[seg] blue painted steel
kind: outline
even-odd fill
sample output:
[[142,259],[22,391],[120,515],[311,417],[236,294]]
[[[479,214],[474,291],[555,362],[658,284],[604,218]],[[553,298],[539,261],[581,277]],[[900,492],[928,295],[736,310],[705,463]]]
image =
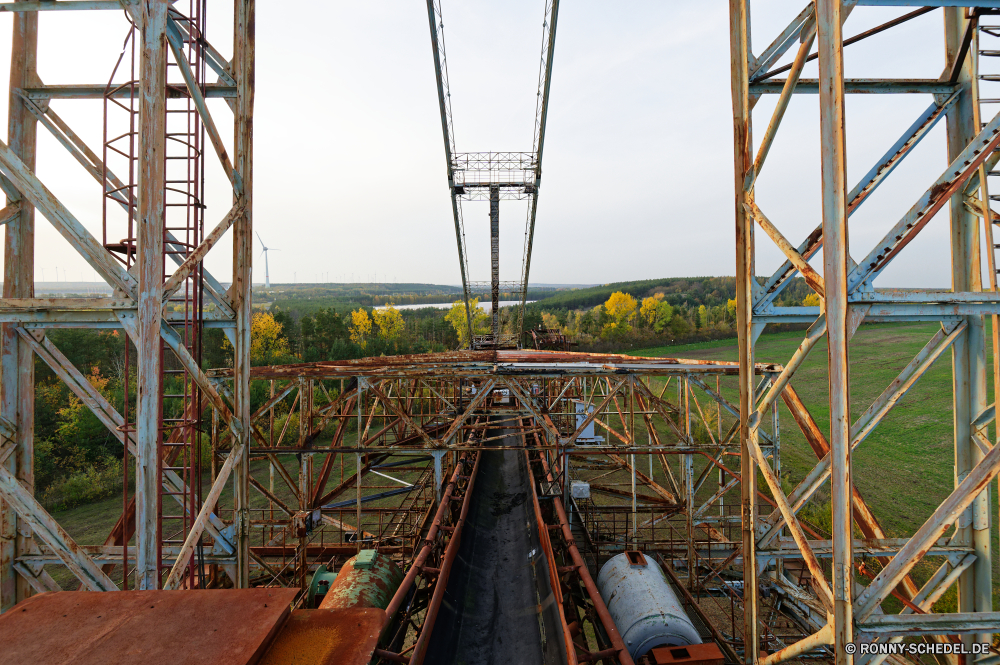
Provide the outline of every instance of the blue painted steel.
[[[402,488],[390,490],[367,496],[361,497],[360,503],[370,502],[371,501],[407,493],[415,489],[414,487],[400,487]],[[322,506],[323,509],[336,509],[354,505],[359,503],[355,498]]]
[[811,1],[806,6],[765,51],[761,54],[749,75],[751,83],[755,78],[767,73],[771,66],[781,58],[799,36],[804,25],[814,17],[815,5]]
[[[851,191],[847,198],[849,204],[847,213],[849,218],[859,207],[861,203],[869,197],[898,165],[903,161],[955,103],[960,95],[956,91],[941,106],[935,102],[914,122]],[[797,272],[787,259],[764,285],[761,296],[755,299],[754,308],[769,306],[784,289]],[[822,246],[822,237],[814,244],[811,235],[796,248],[807,260]]]
[[[844,79],[844,92],[848,94],[950,94],[956,91],[957,85],[934,79],[862,79]],[[785,79],[769,79],[756,83],[750,83],[749,89],[750,94],[780,94],[784,86]],[[795,89],[795,94],[818,94],[819,86],[817,79],[800,79]]]
[[981,131],[969,145],[957,155],[937,180],[929,187],[906,213],[856,266],[849,275],[847,285],[849,292],[856,292],[866,284],[872,284],[879,274],[889,265],[896,254],[914,237],[933,215],[926,214],[940,204],[943,192],[955,182],[976,171],[975,164],[985,158],[984,150],[992,150],[1000,129],[1000,114],[996,115]]
[[[849,193],[847,197],[848,202],[852,203],[870,181],[874,183],[865,195],[866,199],[896,167],[903,159],[893,160],[894,156],[906,147],[908,154],[937,123],[952,106],[958,101],[959,93],[955,92],[941,106],[934,101],[927,109],[904,133],[901,137],[883,156]],[[848,217],[859,207],[860,203],[851,207],[848,212]]]

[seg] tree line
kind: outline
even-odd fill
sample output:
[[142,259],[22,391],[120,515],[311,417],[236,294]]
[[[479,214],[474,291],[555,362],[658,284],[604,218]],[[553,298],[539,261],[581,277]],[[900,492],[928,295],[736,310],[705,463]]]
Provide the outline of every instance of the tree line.
[[[731,278],[687,278],[633,283],[621,289],[614,285],[564,292],[529,305],[524,315],[524,331],[541,326],[564,333],[583,350],[611,350],[648,347],[735,335],[735,280]],[[298,307],[304,300],[291,299],[254,314],[251,327],[251,365],[265,365],[338,360],[385,355],[436,352],[468,347],[468,324],[463,301],[457,299],[449,310],[426,308],[407,311],[390,306],[376,308],[359,306]],[[113,435],[42,361],[35,358],[35,475],[39,498],[48,497],[48,505],[69,505],[91,499],[120,487],[122,447]],[[98,391],[133,423],[136,395],[136,351],[121,330],[51,329],[47,335]],[[233,350],[221,329],[207,329],[195,354],[205,368],[231,366]],[[795,279],[775,304],[782,305],[815,304],[803,280]],[[473,301],[473,334],[489,332],[490,316]],[[164,395],[183,393],[182,373],[164,375]],[[269,397],[265,382],[252,383],[252,409],[258,408]],[[164,418],[181,418],[181,400],[164,399]],[[514,307],[502,311],[505,331],[512,331],[517,321]],[[163,355],[168,369],[181,368],[169,352]],[[532,346],[529,335],[521,343]]]

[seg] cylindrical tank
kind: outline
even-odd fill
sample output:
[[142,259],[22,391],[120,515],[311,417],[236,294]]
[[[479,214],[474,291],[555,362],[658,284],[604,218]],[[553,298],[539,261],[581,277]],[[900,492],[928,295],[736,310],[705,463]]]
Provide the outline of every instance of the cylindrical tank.
[[389,557],[374,550],[364,550],[345,562],[330,585],[328,590],[320,605],[320,609],[336,609],[352,607],[375,607],[385,610],[403,579],[403,573]]
[[597,579],[597,587],[621,636],[633,659],[637,659],[653,648],[663,646],[682,646],[702,643],[701,638],[683,608],[662,570],[639,552],[626,552],[610,559],[602,568]]

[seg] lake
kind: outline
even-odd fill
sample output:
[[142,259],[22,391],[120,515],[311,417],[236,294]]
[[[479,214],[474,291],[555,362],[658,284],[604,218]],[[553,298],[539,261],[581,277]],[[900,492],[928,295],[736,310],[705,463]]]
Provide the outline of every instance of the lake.
[[[412,310],[428,308],[441,309],[450,309],[453,303],[431,303],[429,304],[419,304],[397,305],[393,307],[398,310]],[[488,301],[480,301],[478,305],[480,308],[488,312],[492,310],[492,303]],[[499,301],[499,307],[505,307],[519,305],[521,301]],[[378,310],[385,309],[386,305],[373,308]],[[530,303],[535,301],[526,301]]]

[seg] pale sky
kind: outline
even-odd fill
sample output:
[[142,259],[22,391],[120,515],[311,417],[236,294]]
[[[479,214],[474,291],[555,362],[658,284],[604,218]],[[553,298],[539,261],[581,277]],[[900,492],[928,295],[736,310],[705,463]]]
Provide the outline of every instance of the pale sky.
[[[350,2],[313,0],[290,12],[284,2],[257,2],[257,76],[255,129],[254,228],[275,252],[270,255],[271,282],[350,281],[387,281],[455,284],[460,282],[425,3],[417,0]],[[734,274],[733,185],[728,10],[725,0],[605,2],[579,0],[561,3],[531,282],[594,283],[678,276]],[[442,0],[457,150],[531,151],[544,1],[478,2]],[[820,146],[817,95],[795,96],[756,187],[758,204],[795,245],[820,222]],[[107,82],[128,27],[120,12],[41,12],[39,71],[46,84]],[[936,78],[944,66],[940,9],[845,50],[847,77]],[[942,122],[851,219],[852,256],[859,260],[947,166]],[[928,95],[851,95],[847,102],[847,159],[851,187],[932,101]],[[96,236],[101,232],[100,186],[40,127],[38,176]],[[941,213],[886,271],[877,286],[947,286],[950,282],[947,216]],[[95,279],[95,274],[39,215],[35,279]],[[525,203],[501,204],[501,280],[519,278],[525,221]],[[753,1],[753,51],[759,54],[804,5],[802,0]],[[472,279],[489,278],[488,202],[464,205]],[[102,137],[102,102],[58,100],[52,107],[97,151]],[[208,153],[207,226],[212,227],[230,207],[231,195],[216,156]],[[209,0],[208,37],[227,58],[231,53],[232,2]],[[845,35],[854,35],[911,9],[861,7],[847,20]],[[231,238],[227,235],[207,264],[223,282],[231,276]],[[756,272],[767,275],[779,264],[779,251],[759,232]],[[9,71],[11,16],[0,16],[0,71]],[[209,102],[219,128],[231,147],[233,117],[224,102]],[[763,135],[778,95],[763,98],[754,111],[757,138]],[[256,237],[254,282],[263,282],[263,262]],[[803,77],[816,78],[816,62],[807,66]]]

